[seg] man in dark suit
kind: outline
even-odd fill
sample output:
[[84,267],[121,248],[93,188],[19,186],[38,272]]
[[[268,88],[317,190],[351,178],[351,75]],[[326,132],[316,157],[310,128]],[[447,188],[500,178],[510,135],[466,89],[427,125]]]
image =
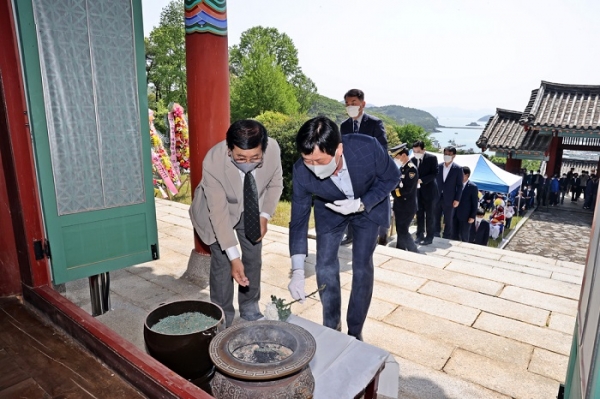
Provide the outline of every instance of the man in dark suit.
[[[387,138],[383,122],[379,118],[366,114],[364,111],[366,104],[363,91],[358,89],[351,89],[344,95],[344,99],[346,107],[346,111],[349,116],[340,126],[340,131],[342,135],[357,133],[365,134],[375,138],[382,146],[385,152],[387,149]],[[387,234],[388,228],[380,225],[378,242],[384,246],[387,242]],[[344,245],[351,243],[353,235],[350,226],[341,244]]]
[[534,204],[535,196],[535,192],[532,186],[530,184],[525,191],[524,196],[526,201],[527,209],[529,209],[533,208]]
[[293,169],[293,187],[289,242],[292,265],[292,277],[288,287],[292,297],[297,300],[305,300],[304,279],[304,261],[308,251],[307,235],[309,218],[313,204],[316,223],[316,277],[319,286],[325,285],[325,289],[319,293],[323,308],[323,324],[328,327],[341,330],[341,309],[340,268],[338,249],[345,227],[350,224],[354,232],[352,252],[352,285],[347,314],[348,334],[362,340],[362,330],[371,301],[374,277],[373,257],[379,227],[390,222],[389,196],[400,180],[400,173],[392,159],[375,139],[361,134],[341,135],[336,124],[328,118],[320,116],[307,121],[299,130],[296,139],[297,148],[302,158],[295,163]]
[[359,133],[368,135],[375,138],[381,145],[384,150],[387,151],[387,138],[385,128],[383,122],[378,118],[363,112],[366,105],[363,91],[358,89],[350,89],[344,96],[346,111],[350,117],[340,124],[340,131],[342,135],[354,133]]
[[417,198],[418,172],[415,165],[410,161],[409,154],[409,150],[405,144],[401,144],[390,149],[390,154],[394,159],[401,172],[401,179],[396,188],[391,192],[394,199],[393,206],[394,215],[396,224],[397,238],[396,248],[418,253],[420,253],[416,245],[409,232],[409,227],[415,216],[417,209]]
[[[280,148],[276,140],[269,138],[265,126],[254,120],[241,120],[232,124],[226,134],[226,139],[212,147],[203,159],[202,180],[195,190],[194,200],[189,210],[191,221],[200,239],[210,247],[210,300],[223,308],[227,328],[232,325],[235,314],[234,304],[234,280],[239,284],[238,293],[239,312],[242,319],[249,321],[257,320],[263,316],[259,309],[262,257],[262,239],[266,233],[268,220],[274,213],[283,189]],[[244,193],[254,186],[257,192]]]
[[477,211],[476,220],[471,226],[470,237],[469,242],[480,245],[487,246],[489,238],[490,230],[490,223],[484,218],[485,212],[481,207]]
[[474,223],[478,207],[478,189],[476,185],[469,180],[471,172],[470,168],[464,165],[463,170],[463,190],[459,204],[454,213],[452,235],[452,239],[456,240],[460,240],[464,242],[469,242],[469,236],[472,224]]
[[463,186],[463,172],[462,167],[453,162],[456,155],[456,147],[449,146],[444,149],[444,162],[440,163],[438,167],[437,183],[440,194],[435,223],[436,223],[435,232],[436,236],[440,236],[441,232],[441,218],[444,217],[444,225],[443,238],[451,239],[452,235],[452,222],[455,208],[458,206],[461,198]]
[[423,141],[415,141],[413,144],[413,157],[410,161],[417,167],[419,176],[417,195],[418,204],[417,215],[417,229],[415,242],[423,245],[427,245],[432,243],[434,235],[436,206],[439,198],[438,188],[436,179],[438,174],[438,162],[436,156],[425,151],[425,145]]

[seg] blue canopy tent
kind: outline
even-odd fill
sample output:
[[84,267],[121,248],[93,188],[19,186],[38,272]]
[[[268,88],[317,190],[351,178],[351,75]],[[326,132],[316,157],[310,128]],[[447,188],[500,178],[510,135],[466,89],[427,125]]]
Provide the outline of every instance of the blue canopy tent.
[[[466,155],[457,155],[453,161],[460,166],[468,166],[471,170],[470,180],[477,185],[479,190],[508,194],[521,186],[522,177],[509,173],[495,165],[481,154],[470,154]],[[443,162],[443,154],[439,153],[434,153],[440,162]]]

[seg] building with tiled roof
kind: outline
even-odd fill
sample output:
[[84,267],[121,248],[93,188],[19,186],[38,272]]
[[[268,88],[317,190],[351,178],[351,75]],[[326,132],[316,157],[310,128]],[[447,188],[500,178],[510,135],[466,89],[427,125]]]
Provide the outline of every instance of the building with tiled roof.
[[498,156],[507,156],[507,171],[518,171],[522,159],[538,159],[547,161],[547,170],[557,173],[560,169],[563,150],[595,151],[600,153],[600,86],[592,85],[578,85],[560,84],[543,81],[538,89],[532,90],[529,102],[523,112],[514,111],[498,108],[496,114],[489,120],[477,142],[477,146],[484,150],[493,150]]

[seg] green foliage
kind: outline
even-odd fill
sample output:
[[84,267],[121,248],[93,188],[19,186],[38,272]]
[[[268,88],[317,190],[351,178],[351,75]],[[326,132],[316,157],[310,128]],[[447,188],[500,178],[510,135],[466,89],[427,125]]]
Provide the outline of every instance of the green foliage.
[[536,171],[540,170],[541,165],[541,161],[539,160],[522,160],[522,168],[527,170],[528,171],[532,170]]
[[335,121],[338,125],[346,119],[348,118],[346,113],[344,104],[340,102],[318,94],[316,94],[313,99],[313,101],[309,109],[308,113],[308,117],[325,116]]
[[429,113],[422,110],[395,105],[387,105],[389,106],[377,107],[371,107],[366,109],[365,112],[372,114],[383,114],[393,119],[397,123],[401,125],[410,124],[421,126],[428,132],[433,132],[439,125],[436,118]]
[[401,143],[407,143],[410,147],[416,140],[422,140],[425,144],[427,149],[432,149],[432,143],[429,137],[429,133],[422,127],[411,123],[403,125],[393,125],[391,131],[388,131],[388,139],[392,134],[393,131],[399,139]]
[[268,53],[266,45],[258,42],[248,52],[246,57],[241,59],[240,65],[244,73],[232,80],[230,97],[232,121],[254,117],[266,111],[280,112],[286,114],[295,114],[300,110],[294,87],[288,83],[281,67],[275,63],[275,56]]
[[264,125],[270,137],[274,138],[280,146],[284,186],[281,201],[291,201],[292,185],[292,172],[293,164],[301,157],[297,150],[295,141],[298,130],[307,119],[306,115],[295,115],[291,116],[271,111],[268,111],[255,118]]
[[154,92],[157,100],[162,100],[166,105],[174,101],[187,108],[186,62],[185,47],[184,6],[184,0],[172,0],[162,11],[159,26],[153,29],[150,34],[145,40],[148,84],[154,87]]
[[[239,45],[232,46],[229,51],[230,61],[230,71],[233,76],[231,91],[231,115],[242,115],[242,117],[253,117],[264,111],[273,111],[289,113],[294,112],[306,112],[313,102],[313,98],[316,93],[316,86],[307,76],[303,74],[299,64],[297,51],[290,37],[274,28],[266,28],[259,26],[248,29],[242,33]],[[246,98],[252,85],[257,83],[262,84],[261,89],[267,89],[272,93],[265,95]],[[276,106],[283,98],[284,104]],[[268,83],[272,84],[274,88],[268,88]],[[251,115],[247,112],[260,111]],[[255,87],[254,91],[259,91],[259,87]]]

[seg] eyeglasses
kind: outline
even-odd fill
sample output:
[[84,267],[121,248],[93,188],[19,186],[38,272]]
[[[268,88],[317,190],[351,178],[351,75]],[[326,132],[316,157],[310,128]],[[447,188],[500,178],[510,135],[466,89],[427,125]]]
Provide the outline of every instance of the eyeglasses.
[[234,155],[233,159],[238,163],[260,163],[263,161],[263,157],[262,155],[260,156],[255,156],[250,158],[240,157],[235,157]]

